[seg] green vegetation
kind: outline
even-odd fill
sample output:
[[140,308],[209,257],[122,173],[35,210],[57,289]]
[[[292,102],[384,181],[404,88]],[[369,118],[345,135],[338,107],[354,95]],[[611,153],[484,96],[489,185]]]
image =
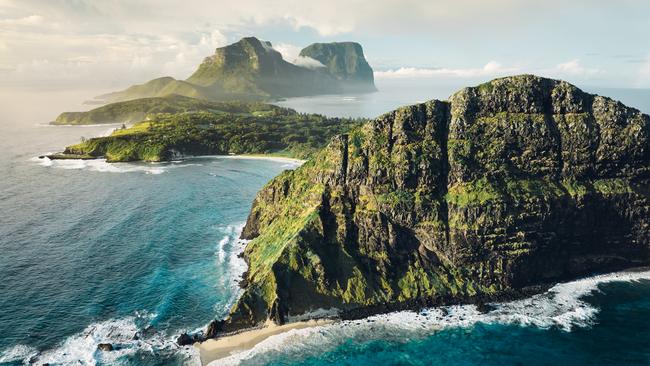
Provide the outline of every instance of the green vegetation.
[[213,93],[197,85],[184,81],[175,79],[171,77],[161,77],[149,81],[143,84],[134,85],[122,91],[105,94],[97,97],[97,99],[110,103],[145,98],[162,97],[170,95],[182,95],[187,97],[204,99],[213,98]]
[[270,154],[304,159],[309,157],[316,151],[324,146],[332,137],[360,124],[361,120],[330,118],[319,115],[298,113],[292,110],[258,103],[214,103],[210,102],[205,105],[216,108],[208,112],[194,112],[172,114],[166,113],[151,115],[150,120],[139,123],[129,128],[115,130],[110,136],[92,138],[66,148],[62,154],[53,154],[50,158],[105,157],[109,162],[130,161],[162,161],[188,155],[265,154]]
[[260,103],[230,101],[226,102],[216,102],[173,94],[162,97],[145,98],[113,103],[84,112],[64,112],[51,124],[60,125],[100,124],[117,123],[132,123],[150,119],[154,114],[165,113],[170,114],[188,112],[197,112],[201,111],[217,113],[240,113],[253,114],[257,116],[272,115],[280,108],[268,104]]
[[457,184],[449,187],[446,197],[447,202],[457,206],[464,207],[473,204],[483,204],[490,201],[494,201],[502,197],[502,193],[490,182],[485,178],[481,178],[481,179],[471,182]]
[[595,180],[593,183],[595,190],[604,195],[613,195],[633,193],[633,191],[628,181],[624,179],[616,178],[611,179],[605,179]]
[[242,236],[250,240],[244,253],[249,265],[242,298],[232,307],[230,316],[211,329],[209,336],[258,325],[269,319],[282,323],[287,315],[303,314],[317,308],[338,308],[346,316],[357,316],[402,308],[454,302],[502,300],[575,276],[650,263],[648,252],[650,197],[648,186],[648,131],[650,118],[636,110],[584,93],[568,83],[526,75],[497,80],[457,92],[446,102],[432,101],[395,110],[337,137],[301,167],[277,176],[258,193]]

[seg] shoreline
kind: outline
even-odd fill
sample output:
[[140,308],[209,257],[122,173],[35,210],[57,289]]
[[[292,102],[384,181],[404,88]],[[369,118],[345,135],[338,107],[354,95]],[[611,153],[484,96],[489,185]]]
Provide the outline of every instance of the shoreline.
[[57,160],[78,160],[82,161],[89,160],[103,160],[110,164],[116,164],[121,163],[125,164],[134,163],[142,163],[153,164],[170,163],[186,161],[194,159],[203,159],[207,158],[226,159],[259,160],[263,160],[302,165],[308,160],[304,160],[295,158],[269,155],[205,155],[189,156],[167,161],[146,161],[142,160],[130,161],[124,161],[108,162],[105,157],[96,157],[57,153],[49,153],[40,155],[34,157],[40,160],[48,158],[50,161]]
[[271,337],[294,330],[302,329],[332,324],[334,321],[326,319],[302,321],[280,325],[277,325],[271,321],[267,321],[261,328],[253,329],[227,336],[195,343],[193,347],[198,350],[200,358],[201,365],[207,365],[213,362],[243,351],[249,350]]
[[[236,333],[195,343],[193,347],[197,350],[202,365],[207,365],[215,361],[228,358],[239,353],[252,350],[271,337],[296,330],[335,324],[339,322],[362,322],[357,324],[371,324],[378,320],[406,314],[419,320],[414,324],[422,324],[423,318],[432,323],[431,329],[440,329],[448,326],[442,318],[447,317],[454,321],[463,321],[466,316],[476,316],[476,321],[503,322],[500,318],[504,313],[504,309],[511,309],[514,316],[504,324],[537,324],[543,321],[548,327],[555,326],[568,331],[575,325],[557,317],[555,313],[546,314],[545,309],[541,307],[539,312],[527,316],[541,319],[526,320],[519,317],[520,305],[538,301],[545,301],[543,294],[553,294],[553,299],[549,300],[569,313],[575,312],[573,306],[590,308],[591,304],[579,302],[580,298],[589,294],[604,283],[637,281],[641,279],[650,279],[650,266],[637,266],[604,273],[595,273],[552,283],[542,287],[530,288],[526,291],[481,300],[476,298],[416,305],[404,303],[394,306],[359,309],[336,318],[327,318],[313,319],[278,325],[270,321],[260,328],[253,328]],[[562,296],[563,293],[576,294],[576,304],[566,304]],[[455,306],[467,314],[456,315],[445,310]],[[399,320],[400,325],[405,320]],[[430,318],[428,313],[433,314]]]
[[241,154],[243,155],[225,155],[203,156],[196,156],[199,157],[214,157],[221,158],[240,159],[261,160],[265,160],[281,162],[289,163],[304,164],[307,160],[300,159],[288,157],[269,155]]

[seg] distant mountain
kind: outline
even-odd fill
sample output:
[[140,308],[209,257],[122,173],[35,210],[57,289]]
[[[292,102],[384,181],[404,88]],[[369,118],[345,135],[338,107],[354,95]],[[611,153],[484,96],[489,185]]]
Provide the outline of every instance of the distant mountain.
[[368,92],[375,91],[373,71],[365,59],[361,45],[352,42],[338,43],[320,43],[311,45],[301,51],[301,57],[313,59],[313,64],[317,65],[321,64],[325,67],[309,67],[301,66],[285,61],[277,50],[273,49],[270,42],[262,41],[254,37],[246,37],[235,43],[216,49],[215,54],[205,58],[194,73],[185,81],[167,77],[158,78],[143,84],[132,86],[122,91],[107,94],[97,97],[106,102],[116,102],[140,98],[157,97],[175,94],[197,98],[216,100],[257,100],[282,97],[290,97],[323,94],[333,94],[345,92]]
[[359,88],[363,89],[369,85],[374,85],[374,79],[373,70],[365,59],[362,47],[359,43],[353,42],[336,42],[334,43],[315,43],[303,49],[300,53],[300,57],[307,57],[316,60],[325,66],[330,74],[339,80],[346,81],[352,83],[357,83]]

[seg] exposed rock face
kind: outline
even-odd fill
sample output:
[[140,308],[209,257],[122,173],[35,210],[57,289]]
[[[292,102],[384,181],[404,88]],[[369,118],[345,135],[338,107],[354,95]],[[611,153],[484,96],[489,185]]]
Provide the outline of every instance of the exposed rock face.
[[316,54],[317,57],[326,58],[333,66],[325,72],[297,66],[284,60],[281,54],[273,48],[270,42],[262,41],[254,37],[247,37],[231,45],[217,49],[214,55],[207,57],[197,70],[187,81],[194,84],[209,88],[219,88],[225,92],[269,96],[293,96],[339,92],[353,88],[365,91],[375,91],[372,70],[365,60],[361,46],[357,44],[327,44],[313,45],[307,48],[303,52],[312,48],[335,51],[336,55],[328,53]]
[[350,83],[349,88],[357,88],[361,90],[375,90],[373,70],[366,60],[361,45],[355,42],[335,42],[333,43],[315,43],[305,48],[300,52],[300,56],[312,58],[323,64],[331,75],[340,80],[345,80]]
[[109,343],[99,343],[97,349],[100,351],[107,351],[105,352],[113,351],[114,349],[113,345]]
[[196,98],[218,100],[257,100],[273,97],[286,97],[345,92],[366,92],[375,91],[373,72],[364,57],[362,47],[356,43],[335,43],[315,44],[306,48],[301,52],[326,64],[327,68],[314,69],[295,65],[284,60],[281,54],[273,48],[270,42],[260,40],[254,37],[246,37],[235,43],[216,49],[215,54],[205,58],[194,73],[185,81],[167,77],[158,78],[143,84],[133,86],[125,90],[103,95],[98,98],[108,102],[119,102],[140,98],[159,97],[175,94]]
[[343,136],[336,137],[321,153],[298,169],[278,176],[258,193],[242,236],[252,239],[244,253],[249,264],[244,293],[227,319],[211,324],[208,337],[257,325],[269,318],[277,322],[319,308],[339,308],[344,316],[450,302],[479,301],[517,296],[559,280],[650,263],[650,117],[607,98],[588,94],[565,82],[525,75],[500,79],[455,93],[448,101],[433,101],[392,111]]

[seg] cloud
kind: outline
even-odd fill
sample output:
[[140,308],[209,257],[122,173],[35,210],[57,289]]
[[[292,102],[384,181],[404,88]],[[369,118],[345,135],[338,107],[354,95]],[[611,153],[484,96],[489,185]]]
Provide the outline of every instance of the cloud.
[[34,26],[39,25],[44,23],[44,18],[40,15],[33,14],[31,15],[19,18],[14,18],[0,19],[0,26]]
[[211,32],[202,35],[199,44],[202,46],[213,50],[219,47],[226,45],[228,41],[227,37],[219,30],[212,30]]
[[331,21],[323,22],[323,19],[318,17],[308,17],[293,15],[288,15],[283,18],[290,23],[296,31],[305,28],[310,28],[315,30],[322,36],[332,36],[352,32],[355,28],[354,22],[343,22]]
[[284,60],[299,66],[312,69],[324,67],[326,66],[317,60],[310,57],[300,56],[301,48],[295,45],[284,43],[279,43],[272,48],[281,53]]
[[578,59],[574,59],[557,65],[553,68],[549,70],[548,69],[549,73],[556,75],[573,76],[594,76],[603,73],[603,71],[597,68],[589,68],[582,65]]
[[273,47],[276,51],[280,52],[284,60],[289,61],[287,62],[292,62],[297,59],[301,50],[301,47],[292,44],[284,43],[278,43],[273,45]]
[[375,71],[374,75],[377,78],[418,78],[449,77],[469,78],[489,76],[491,77],[521,72],[518,67],[505,67],[495,61],[491,61],[480,68],[421,68],[405,67],[383,71]]
[[312,69],[322,68],[327,67],[319,61],[313,58],[305,56],[298,56],[293,62],[295,65],[311,69]]
[[[514,64],[517,57],[526,57],[520,63],[553,75],[586,78],[602,77],[606,72],[586,66],[570,57],[596,51],[599,55],[647,52],[638,46],[650,29],[646,16],[649,6],[633,0],[614,2],[587,0],[564,1],[502,0],[479,1],[475,0],[332,0],[322,1],[276,0],[271,6],[267,0],[136,0],[50,0],[0,0],[0,60],[13,71],[31,69],[32,73],[5,72],[2,81],[4,85],[38,84],[42,80],[85,83],[92,82],[126,85],[162,75],[184,78],[216,48],[245,35],[255,35],[293,42],[361,40],[373,60],[388,70],[378,72],[377,77],[453,77],[492,76],[520,72],[518,67],[507,67],[494,63],[474,68],[459,68],[454,66],[469,59],[490,60],[508,60],[508,64]],[[283,50],[277,45],[284,58],[296,64],[318,66],[310,60],[299,60],[297,50]],[[427,65],[432,60],[447,68],[397,68],[402,65]],[[635,65],[621,70],[629,81],[638,74]],[[608,81],[619,82],[619,72],[607,74]],[[77,66],[79,71],[54,75],[59,70],[72,70]],[[557,65],[555,57],[568,61]],[[46,59],[48,63],[31,62]],[[604,64],[613,70],[616,65]]]

